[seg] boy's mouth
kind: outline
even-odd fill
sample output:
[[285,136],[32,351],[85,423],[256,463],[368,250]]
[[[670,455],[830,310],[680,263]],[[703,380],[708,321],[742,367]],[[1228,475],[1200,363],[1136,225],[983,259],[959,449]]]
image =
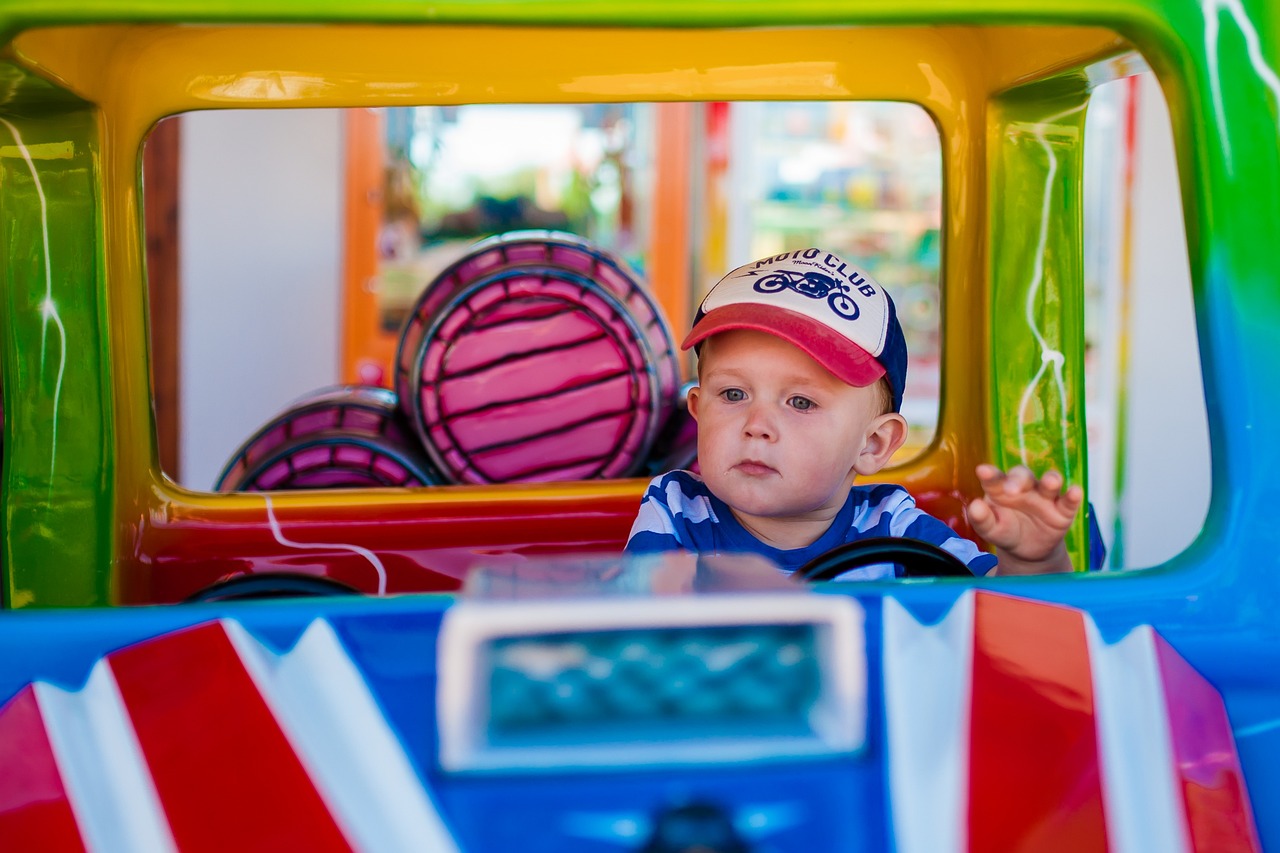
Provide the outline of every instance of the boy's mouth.
[[749,476],[764,476],[777,473],[776,469],[764,463],[757,460],[743,460],[733,466],[734,470]]

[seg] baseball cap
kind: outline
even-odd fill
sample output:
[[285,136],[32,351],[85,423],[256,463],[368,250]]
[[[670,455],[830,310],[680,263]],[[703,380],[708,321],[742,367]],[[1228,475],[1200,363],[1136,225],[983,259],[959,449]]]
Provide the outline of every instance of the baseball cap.
[[827,250],[807,248],[768,257],[740,266],[722,277],[703,299],[682,349],[694,347],[715,333],[733,329],[751,329],[775,335],[795,345],[844,382],[857,387],[870,386],[885,376],[891,389],[895,412],[901,407],[907,364],[907,350],[893,301],[881,285],[865,270]]

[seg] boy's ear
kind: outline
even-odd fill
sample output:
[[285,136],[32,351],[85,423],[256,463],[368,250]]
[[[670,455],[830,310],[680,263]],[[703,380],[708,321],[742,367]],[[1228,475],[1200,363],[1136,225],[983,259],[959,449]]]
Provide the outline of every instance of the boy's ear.
[[879,415],[869,426],[864,445],[855,462],[854,469],[858,474],[866,476],[876,473],[886,465],[892,456],[905,442],[907,435],[907,424],[904,417],[900,413],[892,412]]
[[700,386],[695,385],[689,388],[686,399],[687,401],[687,411],[696,423],[698,419],[698,407],[700,396]]

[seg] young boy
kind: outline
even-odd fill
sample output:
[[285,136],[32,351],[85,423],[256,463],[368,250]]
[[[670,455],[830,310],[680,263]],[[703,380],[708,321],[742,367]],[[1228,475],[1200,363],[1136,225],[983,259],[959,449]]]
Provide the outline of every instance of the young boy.
[[[999,561],[921,510],[902,487],[890,484],[854,486],[855,477],[876,474],[906,439],[907,426],[900,409],[908,358],[893,300],[868,273],[832,253],[814,247],[756,261],[729,272],[707,295],[681,348],[697,347],[699,384],[688,392],[688,409],[697,422],[699,475],[678,470],[654,478],[646,492],[625,549],[630,553],[682,550],[700,553],[758,552],[790,572],[837,545],[868,537],[890,535],[925,540],[952,552],[976,574],[1036,574],[1071,570],[1063,538],[1084,498],[1079,485],[1062,492],[1063,478],[1053,470],[1038,480],[1022,465],[1005,474],[993,465],[978,465],[977,474],[985,495],[968,505],[968,518],[976,533],[1000,550]],[[895,566],[881,565],[848,571],[841,579],[892,578]]]

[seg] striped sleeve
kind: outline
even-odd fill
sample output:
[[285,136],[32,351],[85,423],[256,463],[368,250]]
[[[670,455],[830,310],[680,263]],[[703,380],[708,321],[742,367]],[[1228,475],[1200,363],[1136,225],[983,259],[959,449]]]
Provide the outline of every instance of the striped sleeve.
[[665,474],[651,480],[642,499],[638,513],[631,530],[624,551],[628,553],[654,553],[677,550],[695,550],[694,544],[686,533],[684,524],[680,523],[683,507],[683,493],[672,474]]
[[997,564],[996,556],[978,548],[975,543],[956,534],[948,525],[918,508],[910,494],[899,486],[885,485],[872,488],[866,505],[856,514],[854,525],[863,536],[882,535],[910,538],[935,545],[949,552],[965,563],[976,576],[987,575]]

